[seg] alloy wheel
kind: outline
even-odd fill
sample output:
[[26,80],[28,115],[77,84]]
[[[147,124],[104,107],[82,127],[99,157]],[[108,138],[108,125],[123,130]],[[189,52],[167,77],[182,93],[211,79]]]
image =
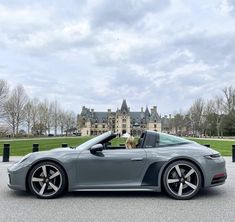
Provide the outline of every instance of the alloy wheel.
[[188,199],[192,197],[197,193],[201,186],[201,176],[199,171],[195,165],[190,163],[186,161],[179,161],[170,165],[167,169],[165,173],[164,180],[164,185],[166,190],[170,196],[172,196],[177,199]]
[[56,166],[49,164],[45,164],[38,166],[33,172],[31,178],[31,186],[36,195],[43,197],[49,197],[54,195],[60,190],[63,181],[60,169],[59,170]]

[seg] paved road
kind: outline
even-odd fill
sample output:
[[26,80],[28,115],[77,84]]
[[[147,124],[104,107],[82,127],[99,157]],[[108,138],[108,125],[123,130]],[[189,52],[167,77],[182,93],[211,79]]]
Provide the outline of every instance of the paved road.
[[224,221],[229,222],[235,221],[235,163],[231,163],[231,158],[226,158],[227,162],[228,179],[225,185],[219,187],[203,190],[199,194],[196,198],[186,201],[177,201],[169,198],[163,194],[159,193],[143,192],[82,192],[70,193],[58,199],[52,200],[43,200],[37,199],[33,196],[24,192],[18,192],[8,189],[7,185],[7,176],[6,169],[11,163],[4,163],[0,162],[0,221],[8,222],[9,221],[57,221],[100,221],[104,222],[121,221],[176,221],[185,222],[194,221],[219,222]]

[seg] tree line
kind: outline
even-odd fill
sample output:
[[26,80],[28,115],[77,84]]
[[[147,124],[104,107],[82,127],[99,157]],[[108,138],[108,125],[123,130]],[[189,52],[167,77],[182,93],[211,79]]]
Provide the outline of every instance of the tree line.
[[201,98],[196,99],[191,106],[185,113],[181,112],[176,113],[173,118],[170,119],[166,129],[164,130],[173,130],[176,134],[181,135],[204,136],[215,136],[219,137],[228,136],[235,136],[235,88],[231,86],[223,88],[220,95],[216,96],[213,99],[205,100]]
[[[77,132],[77,121],[76,114],[71,111],[64,110],[56,100],[52,101],[45,100],[41,101],[36,98],[30,98],[22,85],[18,85],[11,90],[7,81],[0,79],[0,136],[10,135],[13,137],[21,135],[33,136],[40,135],[49,135],[53,133],[55,135],[63,134],[67,135]],[[186,112],[178,112],[172,117],[163,118],[162,125],[163,131],[171,132],[182,136],[186,135],[199,136],[217,136],[219,137],[235,135],[235,88],[231,86],[222,89],[221,94],[209,100],[205,100],[202,98],[197,98]]]
[[33,135],[54,135],[63,134],[67,135],[76,132],[76,116],[74,112],[65,110],[60,105],[57,100],[51,101],[46,100],[41,101],[37,98],[30,98],[22,85],[18,85],[11,90],[7,81],[0,79],[0,132],[1,136],[10,135],[13,137],[18,136],[23,134],[28,136]]

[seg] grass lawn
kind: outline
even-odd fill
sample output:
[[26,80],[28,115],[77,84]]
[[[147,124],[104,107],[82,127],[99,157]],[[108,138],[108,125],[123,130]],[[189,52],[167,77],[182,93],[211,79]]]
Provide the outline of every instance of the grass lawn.
[[[34,143],[38,143],[39,145],[39,150],[42,151],[60,147],[62,143],[66,143],[70,146],[75,147],[79,145],[92,138],[93,137],[87,137],[61,138],[41,139],[28,140],[2,141],[0,139],[0,156],[2,156],[3,150],[3,144],[5,143],[9,143],[10,145],[10,155],[13,156],[22,156],[32,152],[32,147]],[[117,146],[121,143],[125,143],[126,139],[124,138],[115,138],[112,142],[112,146]]]
[[203,145],[206,144],[210,144],[210,147],[218,151],[224,156],[231,156],[232,154],[232,145],[235,144],[235,141],[225,141],[221,140],[220,142],[219,140],[199,139],[195,138],[191,139],[190,137],[190,140],[192,140],[198,143]]
[[[60,147],[62,143],[66,143],[70,146],[74,147],[79,145],[93,137],[79,137],[69,138],[63,137],[65,138],[38,139],[30,140],[1,141],[0,139],[0,156],[2,156],[3,148],[3,144],[5,143],[9,143],[11,148],[10,149],[10,155],[13,156],[22,156],[27,154],[28,153],[32,152],[32,147],[33,143],[38,143],[40,151],[47,150]],[[202,144],[210,144],[212,148],[219,151],[224,156],[231,156],[232,144],[235,144],[235,141],[228,141],[206,140],[202,140],[194,138],[195,139],[190,139]],[[126,140],[126,138],[115,138],[116,139],[112,140],[112,146],[117,146],[120,144],[124,144]]]
[[26,140],[4,141],[0,141],[0,155],[2,155],[3,149],[3,144],[5,143],[9,143],[10,145],[10,155],[13,156],[22,156],[27,154],[28,153],[32,152],[32,146],[34,143],[38,143],[39,145],[39,151],[48,150],[55,148],[61,147],[62,142],[63,143],[67,143],[70,146],[76,146],[86,141],[92,137],[80,137],[68,138],[64,137],[66,138],[62,138],[42,139]]

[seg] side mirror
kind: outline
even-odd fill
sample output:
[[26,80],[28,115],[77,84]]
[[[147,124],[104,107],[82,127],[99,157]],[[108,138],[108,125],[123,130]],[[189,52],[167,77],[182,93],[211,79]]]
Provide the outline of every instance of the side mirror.
[[90,149],[90,151],[92,154],[96,154],[95,153],[103,150],[103,145],[101,144],[95,144],[97,145],[93,145]]

